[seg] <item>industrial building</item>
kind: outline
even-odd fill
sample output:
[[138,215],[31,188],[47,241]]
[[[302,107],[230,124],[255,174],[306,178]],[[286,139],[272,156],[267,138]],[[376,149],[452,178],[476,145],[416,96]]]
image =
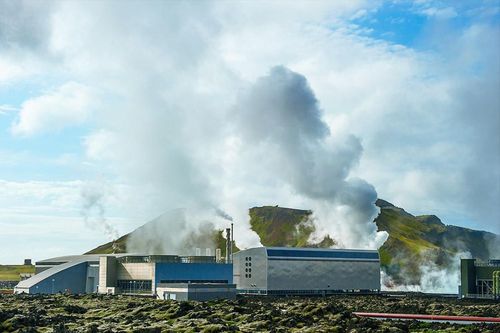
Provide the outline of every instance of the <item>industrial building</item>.
[[268,295],[293,295],[297,294],[324,295],[340,292],[376,292],[380,290],[380,263],[378,251],[362,250],[267,247],[252,248],[232,254],[232,233],[229,227],[226,231],[227,246],[225,259],[220,258],[220,250],[215,251],[217,256],[199,256],[123,254],[87,255],[58,257],[40,261],[35,264],[36,275],[20,282],[15,288],[15,293],[37,294],[42,293],[68,293],[135,294],[155,296],[161,299],[192,300],[204,300],[222,298],[234,298],[236,293]]
[[217,299],[236,299],[236,284],[218,283],[165,283],[167,284],[160,283],[157,287],[157,298],[165,300],[176,300],[181,301],[196,300],[201,301]]
[[54,258],[35,263],[37,275],[19,283],[15,288],[15,293],[27,293],[31,294],[44,293],[71,293],[76,294],[100,292],[98,293],[115,294],[123,293],[130,294],[157,295],[157,286],[161,284],[182,283],[232,284],[232,265],[224,262],[217,262],[215,257],[209,256],[146,255],[117,254],[109,255],[91,255],[71,256]]
[[500,298],[500,259],[491,259],[487,261],[481,261],[474,259],[461,259],[461,284],[459,287],[459,294],[461,298],[483,298],[496,299]]
[[273,295],[325,295],[340,292],[376,292],[380,290],[380,261],[378,252],[370,250],[357,250],[306,248],[260,247],[239,251],[233,255],[233,279],[239,293]]

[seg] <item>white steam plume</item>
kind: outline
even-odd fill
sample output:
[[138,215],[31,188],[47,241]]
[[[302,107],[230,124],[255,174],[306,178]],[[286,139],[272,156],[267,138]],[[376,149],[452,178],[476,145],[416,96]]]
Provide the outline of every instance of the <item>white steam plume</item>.
[[258,79],[254,85],[240,97],[233,115],[235,132],[243,148],[240,152],[251,163],[259,165],[254,170],[257,174],[251,176],[257,178],[264,176],[270,183],[274,182],[291,188],[294,193],[302,198],[302,204],[314,210],[314,221],[318,228],[318,233],[328,234],[340,241],[343,246],[362,248],[374,248],[380,246],[388,235],[384,232],[378,232],[373,220],[379,211],[375,205],[377,194],[373,186],[360,179],[348,178],[352,168],[358,163],[362,150],[360,140],[353,136],[339,138],[332,135],[327,125],[322,119],[319,104],[305,77],[282,66],[278,66],[271,69],[269,74]]
[[233,218],[227,213],[223,210],[219,208],[216,208],[215,211],[217,216],[218,216],[228,221],[233,222]]
[[111,240],[116,240],[119,236],[118,230],[106,219],[105,196],[106,195],[105,188],[96,183],[88,184],[82,187],[81,191],[82,205],[81,213],[84,219],[85,224],[90,227],[93,228],[97,227],[102,229],[106,236]]
[[[409,291],[435,293],[458,293],[457,286],[460,285],[460,258],[472,258],[470,252],[459,252],[450,257],[446,265],[438,265],[434,254],[422,254],[416,273],[405,270],[399,274],[403,281],[397,281],[383,270],[381,272],[381,284],[383,290]],[[415,283],[407,283],[404,281],[413,281],[416,279]],[[406,264],[411,266],[411,263]]]
[[170,254],[195,255],[195,248],[211,249],[212,254],[217,246],[214,241],[214,237],[217,232],[215,224],[220,222],[213,214],[206,210],[184,209],[176,209],[165,213],[150,222],[146,225],[139,228],[133,233],[132,233],[127,241],[127,252],[134,253],[157,254]]

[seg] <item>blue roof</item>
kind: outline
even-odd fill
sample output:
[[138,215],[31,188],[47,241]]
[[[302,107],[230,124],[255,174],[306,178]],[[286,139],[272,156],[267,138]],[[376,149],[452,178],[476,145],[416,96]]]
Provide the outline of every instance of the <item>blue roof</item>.
[[379,255],[377,251],[355,250],[312,249],[282,248],[266,248],[268,257],[302,258],[319,258],[342,259],[356,259],[375,260],[379,260]]

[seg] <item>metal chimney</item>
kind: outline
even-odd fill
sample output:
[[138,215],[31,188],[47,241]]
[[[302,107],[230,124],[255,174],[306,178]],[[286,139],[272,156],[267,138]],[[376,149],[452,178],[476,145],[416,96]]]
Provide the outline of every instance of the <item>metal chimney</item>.
[[231,238],[230,255],[230,261],[232,264],[233,260],[233,255],[234,239],[234,233],[233,222],[231,222]]
[[226,228],[226,263],[229,263],[230,261],[231,242],[231,230],[230,228]]

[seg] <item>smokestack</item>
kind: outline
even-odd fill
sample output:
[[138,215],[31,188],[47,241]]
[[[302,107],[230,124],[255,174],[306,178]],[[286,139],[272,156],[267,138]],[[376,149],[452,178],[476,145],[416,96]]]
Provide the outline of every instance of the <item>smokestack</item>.
[[233,222],[231,222],[231,237],[230,254],[230,258],[231,264],[233,261],[233,255],[234,239],[234,235]]
[[229,263],[230,261],[231,242],[231,230],[230,228],[226,228],[226,263]]

